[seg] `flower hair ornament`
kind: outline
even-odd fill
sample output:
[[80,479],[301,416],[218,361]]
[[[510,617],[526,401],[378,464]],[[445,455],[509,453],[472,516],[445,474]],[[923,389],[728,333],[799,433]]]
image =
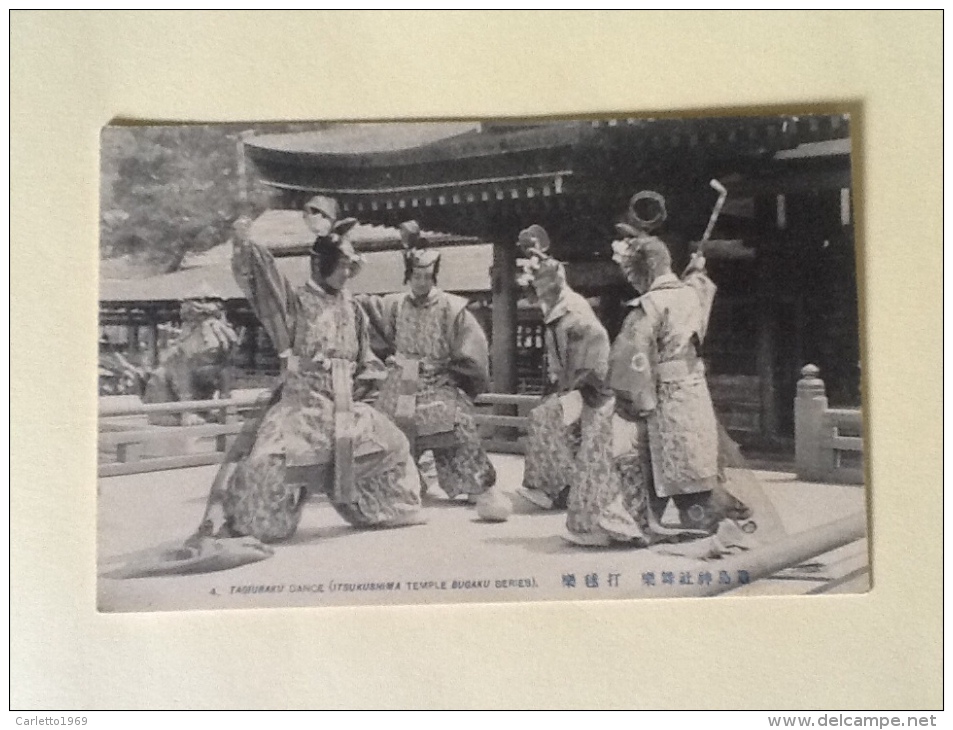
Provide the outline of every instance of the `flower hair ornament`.
[[536,272],[539,268],[540,260],[536,257],[530,258],[518,258],[516,263],[520,271],[517,276],[517,285],[522,288],[527,288],[531,286],[535,279]]
[[560,289],[566,284],[566,279],[565,268],[563,263],[551,257],[547,256],[544,258],[540,259],[534,273],[534,278],[532,283],[535,288],[539,292],[549,289]]
[[531,286],[535,280],[542,261],[549,257],[547,253],[550,245],[550,240],[546,231],[539,224],[533,224],[519,233],[517,247],[522,255],[515,261],[521,271],[517,277],[517,284],[524,288]]
[[615,224],[616,231],[621,237],[611,243],[613,261],[619,265],[627,279],[631,279],[634,274],[645,271],[650,259],[654,260],[663,253],[668,257],[668,250],[664,243],[652,233],[657,230],[666,222],[668,214],[664,197],[655,191],[645,190],[637,193],[631,197],[626,213],[625,221]]
[[650,285],[652,277],[671,265],[671,258],[668,248],[662,240],[657,237],[642,231],[623,230],[624,224],[619,224],[616,228],[626,236],[620,240],[613,241],[611,245],[613,254],[612,258],[620,267],[627,280],[631,283],[637,282],[644,276],[649,276],[649,281],[645,283]]
[[517,260],[517,266],[522,270],[517,278],[518,286],[525,287],[533,286],[537,291],[555,287],[561,288],[566,282],[565,267],[561,262],[549,255],[550,241],[548,234],[541,226],[534,224],[520,232],[516,247],[525,255]]
[[438,250],[427,248],[428,242],[421,234],[420,225],[413,220],[401,223],[399,230],[403,251],[405,267],[404,284],[410,281],[414,269],[421,268],[432,268],[432,273],[435,283],[438,274],[441,255]]

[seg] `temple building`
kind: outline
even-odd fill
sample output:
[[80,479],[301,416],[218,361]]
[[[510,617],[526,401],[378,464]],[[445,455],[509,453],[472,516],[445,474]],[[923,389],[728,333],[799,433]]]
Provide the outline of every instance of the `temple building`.
[[[139,278],[119,277],[123,272],[114,260],[104,261],[100,289],[100,344],[102,353],[119,352],[137,362],[154,363],[159,349],[179,324],[179,307],[182,300],[210,296],[224,300],[229,321],[243,335],[233,361],[235,384],[263,385],[278,372],[279,361],[272,345],[231,275],[230,261],[231,247],[227,242],[200,254],[189,254],[176,272]],[[445,262],[438,283],[447,290],[471,301],[470,308],[489,334],[492,330],[490,320],[492,247],[474,237],[427,233],[430,244],[441,247]],[[250,233],[253,240],[269,249],[278,261],[279,269],[297,286],[305,283],[309,275],[309,254],[313,236],[304,223],[299,210],[276,209],[265,212],[253,222]],[[356,293],[383,294],[403,290],[403,264],[399,250],[401,246],[397,229],[380,226],[358,225],[353,232],[355,244],[367,261],[359,276],[350,285]],[[517,390],[526,393],[541,393],[545,370],[539,311],[524,302],[520,307]]]
[[[704,251],[712,278],[719,287],[705,351],[712,390],[723,419],[738,439],[764,446],[791,444],[794,390],[801,367],[810,361],[821,368],[833,404],[859,404],[859,336],[849,122],[847,115],[827,115],[677,119],[627,119],[539,123],[443,123],[347,125],[313,133],[257,136],[246,140],[246,151],[264,183],[281,192],[282,206],[292,210],[316,192],[337,197],[345,213],[365,223],[392,226],[413,217],[426,228],[493,243],[490,313],[494,389],[514,392],[520,387],[520,352],[536,336],[521,324],[514,275],[517,232],[533,222],[545,226],[553,241],[552,253],[568,263],[569,283],[596,303],[598,313],[614,336],[625,315],[623,303],[633,295],[610,259],[610,241],[632,193],[648,188],[666,196],[676,270],[683,266],[705,228],[717,195],[708,183],[715,178],[728,189],[727,203]],[[449,260],[441,272],[454,269]]]

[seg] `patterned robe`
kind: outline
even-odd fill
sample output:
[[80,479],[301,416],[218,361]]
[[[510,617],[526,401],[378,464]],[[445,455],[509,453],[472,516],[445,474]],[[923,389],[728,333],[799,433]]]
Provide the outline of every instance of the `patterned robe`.
[[[398,422],[413,438],[416,455],[432,449],[439,485],[449,497],[481,494],[495,484],[496,472],[482,445],[474,418],[473,398],[486,390],[489,382],[488,347],[482,328],[466,307],[466,300],[434,288],[420,303],[408,292],[380,297],[357,297],[370,319],[375,350],[379,357],[388,361],[388,374],[374,406]],[[403,412],[409,402],[409,412]]]
[[[298,291],[279,273],[270,254],[261,247],[248,243],[236,246],[232,264],[236,279],[285,361],[285,381],[278,400],[266,413],[249,456],[238,465],[227,487],[223,502],[227,525],[233,534],[251,535],[267,542],[290,537],[297,527],[307,491],[328,493],[334,507],[343,518],[357,527],[397,524],[420,509],[420,482],[405,436],[384,416],[367,404],[352,401],[351,384],[361,386],[376,361],[369,349],[367,323],[362,311],[347,292],[328,292],[312,281]],[[350,411],[350,457],[345,464],[336,455],[336,416],[342,409]],[[347,470],[352,488],[343,496],[336,492],[335,474]]]
[[705,492],[715,488],[718,475],[718,427],[706,380],[704,364],[697,352],[704,337],[714,294],[714,285],[702,274],[695,272],[691,282],[682,282],[673,273],[658,277],[646,294],[629,303],[634,307],[624,323],[612,353],[610,383],[619,398],[634,413],[648,413],[645,422],[650,451],[655,490],[659,497]]
[[584,388],[588,395],[598,396],[604,389],[608,367],[609,343],[608,334],[584,297],[566,287],[554,307],[544,315],[546,354],[553,391],[529,415],[530,427],[528,432],[523,484],[526,488],[539,489],[553,500],[566,488],[571,486],[577,469],[586,469],[585,464],[577,466],[576,459],[581,441],[582,421],[593,418],[590,412],[568,424],[564,421],[562,396]]
[[611,349],[608,381],[616,396],[614,403],[592,414],[593,423],[584,430],[578,458],[590,467],[570,497],[567,527],[576,534],[607,533],[614,539],[644,545],[678,536],[660,527],[649,506],[652,499],[711,492],[718,484],[719,430],[705,379],[704,365],[696,352],[706,332],[715,285],[702,274],[695,271],[682,282],[673,273],[658,277],[645,295],[630,302],[632,309]]

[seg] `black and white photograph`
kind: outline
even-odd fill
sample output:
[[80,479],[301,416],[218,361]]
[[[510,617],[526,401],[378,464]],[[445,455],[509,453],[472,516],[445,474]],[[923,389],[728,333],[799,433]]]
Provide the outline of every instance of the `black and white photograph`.
[[847,113],[746,114],[337,123],[108,125],[101,132],[98,387],[97,608],[112,612],[529,601],[824,595],[867,592],[873,581],[868,541],[865,428],[852,130],[859,120]]

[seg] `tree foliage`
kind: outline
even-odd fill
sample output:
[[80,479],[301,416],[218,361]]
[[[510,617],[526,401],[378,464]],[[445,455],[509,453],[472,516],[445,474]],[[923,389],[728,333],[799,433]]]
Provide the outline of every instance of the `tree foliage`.
[[168,125],[164,126],[111,126],[104,129],[101,138],[101,254],[102,258],[129,257],[157,272],[176,270],[187,252],[200,252],[229,239],[232,222],[243,213],[256,215],[268,207],[273,194],[257,181],[254,167],[248,162],[244,184],[240,173],[241,157],[239,143],[243,132],[263,133],[297,131],[323,125],[261,125],[254,127],[231,125]]

